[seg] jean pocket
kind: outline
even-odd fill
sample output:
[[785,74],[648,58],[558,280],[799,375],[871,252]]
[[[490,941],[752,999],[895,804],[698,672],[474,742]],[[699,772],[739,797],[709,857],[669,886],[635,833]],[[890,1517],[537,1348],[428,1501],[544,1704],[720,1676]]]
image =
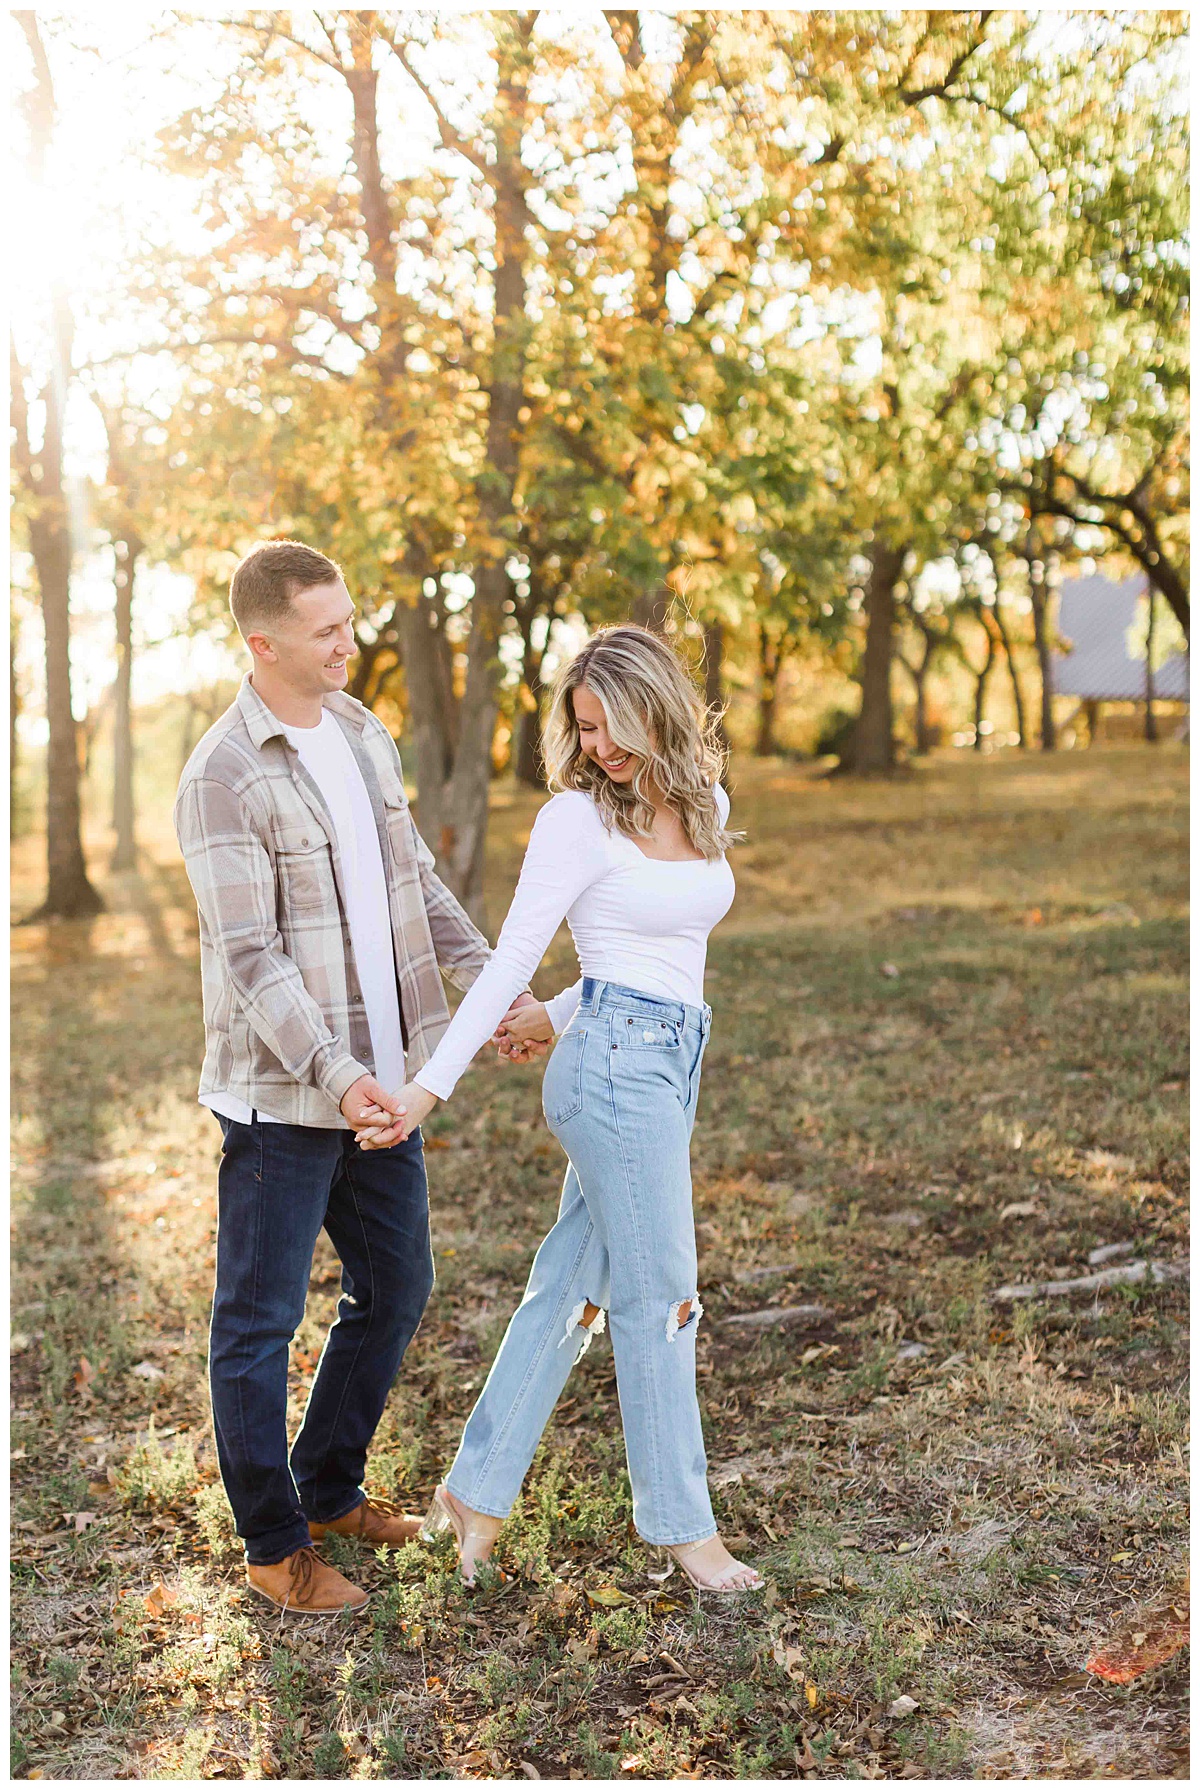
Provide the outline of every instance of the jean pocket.
[[551,1055],[544,1074],[542,1086],[542,1103],[545,1116],[552,1127],[561,1125],[578,1114],[583,1106],[582,1071],[585,1034],[582,1029],[569,1028],[560,1038]]
[[657,1016],[618,1011],[614,1015],[614,1043],[619,1050],[678,1051],[681,1047],[680,1028],[674,1023]]

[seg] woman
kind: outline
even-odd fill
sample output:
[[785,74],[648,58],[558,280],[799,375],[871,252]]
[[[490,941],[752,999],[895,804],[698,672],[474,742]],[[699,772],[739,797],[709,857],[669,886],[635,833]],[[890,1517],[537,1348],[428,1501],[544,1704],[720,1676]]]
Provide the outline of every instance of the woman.
[[[572,1367],[609,1319],[637,1530],[646,1542],[669,1550],[698,1589],[725,1592],[762,1588],[761,1576],[731,1556],[715,1530],[695,1383],[695,1335],[700,1315],[688,1154],[710,1014],[702,993],[707,935],[733,902],[733,876],[726,862],[728,798],[717,781],[720,763],[702,703],[671,648],[644,628],[619,626],[597,632],[555,681],[545,735],[552,797],[537,816],[511,907],[492,958],[467,994],[430,1061],[404,1091],[404,1136],[417,1127],[502,1022],[513,1049],[561,1030],[542,1083],[545,1117],[569,1158],[557,1221],[537,1252],[526,1288],[426,1523],[426,1533],[453,1528],[466,1581],[489,1553]],[[527,983],[565,915],[576,943],[583,980],[550,1003],[505,1018],[513,998]],[[381,1147],[399,1135],[387,1115],[373,1108],[363,1147]]]

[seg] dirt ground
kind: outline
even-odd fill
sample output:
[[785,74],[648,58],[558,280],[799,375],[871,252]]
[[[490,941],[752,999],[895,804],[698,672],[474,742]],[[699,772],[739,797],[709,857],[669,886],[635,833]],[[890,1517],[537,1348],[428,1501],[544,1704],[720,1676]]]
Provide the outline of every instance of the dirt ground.
[[[358,1622],[282,1623],[246,1592],[213,1449],[204,1381],[219,1132],[193,1098],[201,1051],[194,911],[163,813],[145,817],[141,873],[101,880],[110,908],[92,924],[18,927],[13,946],[14,1775],[20,1778],[1185,1778],[1186,1652],[1122,1688],[1084,1670],[1095,1645],[1183,1598],[1187,1520],[1186,1257],[1186,753],[1169,745],[979,759],[947,752],[894,784],[836,780],[779,760],[734,765],[739,900],[711,943],[708,997],[716,1011],[693,1154],[701,1287],[700,1380],[714,1494],[724,1531],[770,1576],[768,1595],[700,1605],[633,1535],[609,1343],[601,1338],[575,1371],[483,1587],[465,1596],[444,1545],[363,1556],[336,1539],[328,1555],[374,1592]],[[481,1061],[427,1128],[438,1284],[377,1436],[369,1486],[421,1509],[446,1463],[556,1205],[563,1161],[539,1114],[539,1071]],[[499,923],[539,798],[503,784],[496,789],[488,918]],[[291,1373],[298,1418],[337,1295],[337,1266],[323,1240]],[[1088,1253],[1121,1243],[1109,1265],[1161,1264],[1138,1280],[1068,1295],[997,1301],[1001,1287],[1096,1273]],[[15,911],[36,903],[39,847],[25,839],[14,852]],[[536,985],[553,993],[571,966],[560,937]]]

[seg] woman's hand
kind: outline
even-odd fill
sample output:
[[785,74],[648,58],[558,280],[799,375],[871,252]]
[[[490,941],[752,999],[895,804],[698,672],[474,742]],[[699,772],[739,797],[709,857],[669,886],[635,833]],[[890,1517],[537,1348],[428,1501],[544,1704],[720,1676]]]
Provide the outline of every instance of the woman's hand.
[[543,1054],[553,1040],[554,1032],[546,1006],[539,1002],[529,1002],[511,1008],[498,1025],[493,1041],[497,1044],[501,1055],[513,1062],[526,1062]]
[[399,1101],[403,1109],[403,1115],[398,1117],[375,1105],[369,1104],[365,1109],[361,1126],[355,1130],[356,1142],[362,1150],[384,1149],[407,1139],[421,1124],[437,1103],[438,1098],[413,1081],[400,1092]]

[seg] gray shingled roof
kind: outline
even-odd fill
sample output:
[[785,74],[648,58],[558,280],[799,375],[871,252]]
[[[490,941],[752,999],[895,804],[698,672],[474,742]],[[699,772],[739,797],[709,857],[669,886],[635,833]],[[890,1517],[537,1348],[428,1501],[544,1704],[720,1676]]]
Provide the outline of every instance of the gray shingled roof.
[[[1145,661],[1129,657],[1128,632],[1136,619],[1139,600],[1146,591],[1146,577],[1141,572],[1119,582],[1097,574],[1064,582],[1060,595],[1057,631],[1070,645],[1070,650],[1052,655],[1054,693],[1096,700],[1141,700],[1145,694]],[[1176,653],[1154,673],[1154,696],[1166,700],[1188,700],[1188,658]]]

